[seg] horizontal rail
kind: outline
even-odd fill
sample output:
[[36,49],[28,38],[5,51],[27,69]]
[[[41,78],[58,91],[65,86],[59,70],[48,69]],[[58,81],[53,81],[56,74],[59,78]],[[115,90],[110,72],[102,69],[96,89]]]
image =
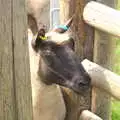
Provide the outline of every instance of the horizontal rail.
[[82,63],[86,71],[87,71],[91,78],[91,82],[93,86],[97,86],[96,87],[104,90],[112,96],[118,99],[119,101],[120,99],[120,76],[104,68],[99,65],[97,65],[97,64],[90,61],[86,59],[82,61]]
[[100,3],[99,3],[92,1],[90,2],[85,6],[83,14],[83,18],[86,23],[99,29],[108,33],[112,34],[112,35],[120,37],[120,11],[114,9]]
[[83,110],[80,116],[80,119],[78,120],[102,120],[102,119],[93,113],[87,110]]

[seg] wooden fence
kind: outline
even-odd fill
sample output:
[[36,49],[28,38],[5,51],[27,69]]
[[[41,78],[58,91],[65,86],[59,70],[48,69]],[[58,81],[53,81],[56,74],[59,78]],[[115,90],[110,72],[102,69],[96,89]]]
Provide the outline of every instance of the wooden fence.
[[[106,68],[111,68],[111,64],[112,58],[110,61],[110,59],[112,55],[113,46],[115,42],[113,42],[111,34],[115,36],[120,36],[119,31],[120,22],[119,21],[120,12],[114,9],[114,4],[114,0],[103,0],[101,1],[103,4],[93,1],[89,2],[85,0],[70,0],[69,2],[65,0],[61,0],[60,10],[61,12],[61,20],[62,24],[65,21],[74,14],[74,18],[73,22],[72,31],[76,41],[76,52],[82,59],[86,58],[90,60],[95,62],[95,63],[89,62],[91,61],[86,60],[82,61],[85,68],[88,72],[92,79],[92,96],[90,102],[91,100],[90,107],[91,111],[102,117],[102,119],[106,120],[110,120],[110,96],[112,96],[118,99],[120,99],[119,97],[120,93],[118,92],[120,88],[119,84],[120,82],[120,76],[119,76],[108,70]],[[85,120],[102,120],[98,117],[89,111],[82,111],[80,119]],[[74,102],[78,103],[78,109],[80,105],[81,107],[82,108],[87,109],[89,105],[89,102],[84,103],[84,104],[81,105],[77,100]],[[84,102],[86,99],[86,97],[88,101],[91,95],[91,93],[87,92],[89,93],[83,98]],[[82,96],[78,95],[76,99],[80,100]],[[74,119],[71,117],[65,120],[70,120]],[[104,4],[110,5],[109,6],[113,7],[112,9]],[[100,66],[102,66],[106,67],[104,69]],[[68,96],[74,96],[72,94]],[[70,106],[69,101],[67,101]],[[96,63],[100,65],[94,64]],[[76,118],[73,120],[77,120]],[[90,26],[87,25],[89,24]]]
[[[90,62],[90,61],[86,59],[86,61],[85,59],[82,63],[85,69],[88,73],[90,75],[91,79],[92,86],[94,86],[107,92],[110,96],[114,97],[119,100],[120,100],[120,76],[104,68],[99,65],[95,64],[97,63]],[[88,119],[92,120],[90,119],[95,120],[101,120],[100,118],[89,112],[84,111],[81,116],[82,116],[81,119],[82,120],[87,120],[85,119],[90,120]]]
[[[119,37],[120,37],[120,11],[118,11],[114,9],[103,4],[92,1],[85,6],[83,13],[83,18],[86,23],[96,28],[113,35]],[[92,85],[107,92],[110,96],[114,97],[119,100],[120,100],[120,76],[98,65],[89,61],[90,60],[84,60],[82,63],[84,67],[91,77],[92,79]],[[85,115],[85,111],[84,110],[84,115],[82,112],[80,119],[81,117],[81,120],[91,119],[94,120],[100,120],[102,119],[98,117],[94,117],[94,116],[91,112],[89,117],[87,113]]]
[[32,120],[32,109],[31,88],[30,73],[29,68],[29,59],[27,43],[27,29],[26,31],[27,25],[27,19],[25,5],[25,1],[23,0],[0,0],[0,29],[1,27],[0,34],[0,120]]

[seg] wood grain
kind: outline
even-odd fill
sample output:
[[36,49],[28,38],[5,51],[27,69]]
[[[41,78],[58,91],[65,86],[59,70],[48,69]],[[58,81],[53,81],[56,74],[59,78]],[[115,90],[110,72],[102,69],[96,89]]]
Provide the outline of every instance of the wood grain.
[[29,62],[27,42],[27,33],[26,35],[27,21],[25,7],[25,1],[23,0],[0,0],[0,28],[1,26],[0,35],[0,120],[32,120],[32,107],[31,90],[30,79]]
[[86,71],[87,71],[91,78],[91,81],[92,85],[98,88],[103,90],[104,91],[105,91],[112,96],[118,99],[119,101],[120,99],[120,76],[101,66],[86,59],[83,61],[82,62],[82,63]]
[[92,1],[93,2],[90,2],[85,6],[83,14],[83,17],[86,23],[88,23],[88,24],[93,26],[101,30],[116,36],[120,37],[120,21],[119,23],[120,19],[120,11],[114,9],[107,6],[103,4]]
[[13,61],[12,44],[12,22],[11,24],[12,17],[12,12],[11,14],[12,7],[11,9],[12,4],[11,0],[5,0],[7,1],[0,0],[0,33],[0,120],[15,120],[15,113],[14,94],[13,77]]
[[29,63],[28,45],[27,42],[27,18],[26,14],[25,1],[23,0],[13,0],[13,33],[14,51],[13,50],[14,56],[14,77],[15,93],[16,101],[17,119],[20,120],[31,120],[32,118],[32,105],[31,88],[30,74]]

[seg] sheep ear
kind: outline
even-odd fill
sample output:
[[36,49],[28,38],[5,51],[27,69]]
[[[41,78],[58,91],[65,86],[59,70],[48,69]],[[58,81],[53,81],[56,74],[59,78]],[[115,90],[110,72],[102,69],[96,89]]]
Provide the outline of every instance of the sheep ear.
[[42,28],[40,29],[39,30],[37,36],[37,37],[41,36],[44,37],[45,35],[45,30],[46,29]]
[[39,49],[41,45],[47,38],[45,36],[45,29],[42,28],[38,31],[37,36],[36,38],[32,40],[32,46],[35,51],[38,52]]
[[54,32],[63,33],[67,31],[71,25],[73,20],[73,15],[64,25],[60,25],[52,30],[52,32]]

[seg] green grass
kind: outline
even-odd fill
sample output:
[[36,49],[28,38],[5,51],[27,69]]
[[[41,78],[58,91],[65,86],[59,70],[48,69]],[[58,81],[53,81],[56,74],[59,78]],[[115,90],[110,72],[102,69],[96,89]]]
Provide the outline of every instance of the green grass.
[[118,74],[120,75],[120,39],[117,39],[116,42],[116,48],[114,54],[114,60],[113,71]]
[[113,100],[112,103],[112,120],[120,120],[120,102],[115,100]]
[[[120,75],[120,39],[117,39],[116,42],[116,48],[114,54],[114,60],[113,71],[118,74]],[[120,101],[114,100],[112,102],[112,120],[120,120]],[[120,0],[117,0],[118,4],[117,2],[117,7],[120,11]]]
[[120,11],[120,1],[118,0],[117,1],[117,7],[116,5],[117,9],[119,9]]
[[[116,47],[114,53],[114,60],[113,71],[118,74],[120,75],[120,39],[117,39],[116,42]],[[120,101],[114,100],[112,100],[112,120],[120,120]]]

